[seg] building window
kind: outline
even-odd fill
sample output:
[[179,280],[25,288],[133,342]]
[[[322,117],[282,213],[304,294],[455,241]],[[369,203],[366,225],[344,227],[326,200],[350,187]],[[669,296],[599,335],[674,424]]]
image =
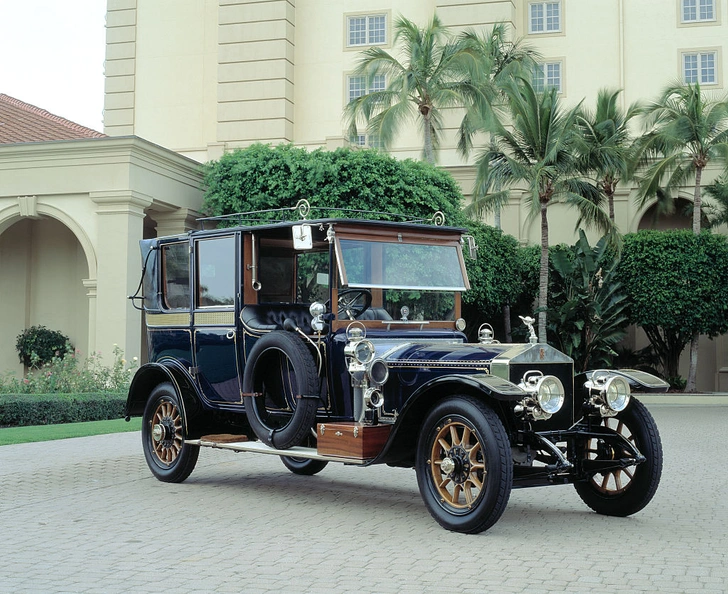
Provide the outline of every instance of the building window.
[[383,75],[377,75],[372,78],[371,83],[367,89],[366,77],[362,76],[348,76],[348,102],[370,93],[386,90],[386,77]]
[[533,34],[548,33],[557,33],[562,31],[561,22],[561,1],[551,2],[531,2],[528,6],[529,33]]
[[692,84],[696,83],[705,84],[717,84],[717,52],[713,51],[706,52],[684,53],[682,57],[683,65],[683,79],[685,83]]
[[685,23],[709,21],[712,21],[716,20],[715,9],[715,0],[681,0],[682,10],[682,21]]
[[387,20],[385,14],[378,14],[374,15],[370,15],[352,16],[347,18],[347,31],[348,47],[352,47],[370,45],[382,45],[387,43]]
[[560,94],[562,91],[562,62],[547,62],[536,65],[533,72],[533,88],[538,92],[543,92],[548,89],[555,87]]
[[356,146],[373,148],[382,149],[383,145],[379,136],[374,134],[358,134],[358,135],[350,139],[351,144]]

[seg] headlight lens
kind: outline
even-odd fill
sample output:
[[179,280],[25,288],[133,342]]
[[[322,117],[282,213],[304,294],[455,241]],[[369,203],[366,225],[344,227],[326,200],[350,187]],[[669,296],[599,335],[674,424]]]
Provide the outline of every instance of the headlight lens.
[[559,411],[563,406],[565,398],[565,391],[562,383],[556,376],[544,376],[539,382],[537,386],[537,397],[540,408],[546,413],[553,414]]
[[368,377],[373,384],[380,386],[387,382],[389,375],[389,371],[388,366],[383,359],[375,359],[368,368]]
[[616,412],[624,410],[629,403],[631,390],[628,381],[622,377],[615,376],[606,381],[604,388],[604,394],[605,404],[612,410]]
[[373,359],[375,352],[374,346],[369,340],[362,340],[355,344],[353,351],[353,355],[357,362],[361,364],[367,364]]

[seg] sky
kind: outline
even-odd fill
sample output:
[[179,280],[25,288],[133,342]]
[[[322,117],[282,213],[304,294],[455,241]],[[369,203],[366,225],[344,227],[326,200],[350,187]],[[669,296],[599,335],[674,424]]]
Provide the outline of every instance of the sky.
[[0,92],[80,124],[102,132],[103,123],[105,33],[106,0],[0,0]]

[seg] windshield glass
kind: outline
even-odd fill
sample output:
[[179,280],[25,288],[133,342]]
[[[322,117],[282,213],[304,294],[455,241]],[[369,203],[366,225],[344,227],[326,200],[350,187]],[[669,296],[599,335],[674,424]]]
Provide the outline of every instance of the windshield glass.
[[370,288],[447,291],[463,291],[467,288],[459,251],[456,245],[439,245],[367,241],[363,240],[339,239],[339,263],[342,280],[349,288]]

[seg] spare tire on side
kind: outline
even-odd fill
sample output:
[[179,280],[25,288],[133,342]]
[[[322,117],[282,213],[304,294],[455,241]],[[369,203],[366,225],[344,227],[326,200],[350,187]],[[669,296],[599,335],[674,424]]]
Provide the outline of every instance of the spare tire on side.
[[243,379],[244,405],[249,424],[259,439],[264,443],[277,449],[286,449],[300,444],[313,427],[320,400],[320,384],[314,357],[302,339],[294,334],[283,331],[273,331],[258,339],[247,358]]

